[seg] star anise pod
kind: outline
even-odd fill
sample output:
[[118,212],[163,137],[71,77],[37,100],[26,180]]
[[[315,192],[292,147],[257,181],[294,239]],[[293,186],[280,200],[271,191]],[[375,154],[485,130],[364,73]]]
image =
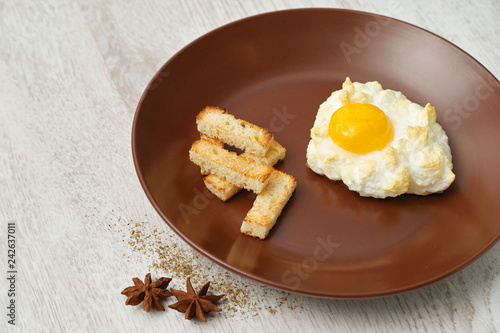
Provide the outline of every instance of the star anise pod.
[[185,314],[185,319],[191,320],[194,317],[205,322],[206,322],[205,314],[208,314],[220,311],[222,310],[213,304],[220,300],[224,295],[206,295],[210,284],[208,281],[200,290],[197,294],[195,292],[188,277],[186,284],[187,293],[180,290],[170,289],[172,293],[177,299],[176,303],[169,305],[169,307]]
[[172,293],[166,289],[172,278],[163,277],[152,283],[151,274],[149,273],[145,276],[144,283],[137,277],[133,278],[134,286],[127,287],[120,293],[128,297],[125,303],[127,305],[137,305],[143,302],[143,309],[147,312],[149,312],[151,307],[157,310],[164,311],[165,309],[160,301],[173,295]]

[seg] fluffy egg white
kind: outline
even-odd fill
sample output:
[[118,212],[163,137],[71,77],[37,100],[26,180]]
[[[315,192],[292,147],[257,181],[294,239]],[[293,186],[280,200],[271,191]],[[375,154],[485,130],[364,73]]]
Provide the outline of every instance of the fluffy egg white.
[[[447,135],[437,122],[435,109],[429,104],[424,107],[410,101],[400,92],[382,88],[379,82],[353,83],[347,77],[341,90],[335,91],[319,108],[311,133],[311,138],[307,150],[307,164],[311,170],[332,180],[342,180],[350,190],[358,192],[362,196],[380,198],[393,197],[406,193],[424,195],[445,191],[456,178],[452,170],[452,158]],[[382,110],[383,114],[375,114],[375,119],[370,108]],[[333,118],[332,114],[342,108]],[[353,114],[359,110],[361,116]],[[387,128],[383,127],[387,117]]]

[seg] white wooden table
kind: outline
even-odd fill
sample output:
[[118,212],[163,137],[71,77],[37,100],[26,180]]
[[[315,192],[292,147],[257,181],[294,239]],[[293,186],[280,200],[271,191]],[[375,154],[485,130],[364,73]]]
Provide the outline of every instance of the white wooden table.
[[[137,179],[133,165],[130,140],[132,121],[137,103],[147,83],[162,64],[192,40],[217,27],[247,16],[282,9],[304,7],[325,7],[348,8],[388,15],[420,26],[449,39],[477,59],[496,76],[500,78],[500,2],[496,0],[467,0],[377,1],[373,0],[303,1],[282,0],[260,1],[126,1],[2,0],[0,4],[0,218],[0,260],[3,274],[0,278],[0,331],[47,332],[93,332],[180,331],[188,329],[207,332],[265,331],[414,332],[489,332],[500,331],[500,243],[495,246],[478,260],[456,274],[424,288],[385,298],[346,301],[313,298],[286,293],[240,277],[214,264],[191,249],[161,220],[147,199]],[[130,284],[133,276],[142,278],[151,270],[154,277],[174,275],[170,287],[183,289],[186,277],[191,276],[197,289],[206,277],[214,282],[212,292],[228,294],[220,306],[224,310],[210,317],[207,323],[186,320],[174,310],[145,312],[139,307],[125,306],[121,290]],[[7,237],[9,230],[16,238],[14,297],[9,296]],[[15,299],[15,326],[8,324],[9,303]]]

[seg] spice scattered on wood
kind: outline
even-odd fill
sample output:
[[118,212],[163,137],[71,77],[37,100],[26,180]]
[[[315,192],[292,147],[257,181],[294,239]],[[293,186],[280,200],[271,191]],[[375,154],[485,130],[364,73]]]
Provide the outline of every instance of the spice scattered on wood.
[[222,269],[216,264],[199,254],[184,243],[166,226],[159,227],[152,222],[124,218],[125,212],[120,210],[108,214],[105,218],[109,230],[122,235],[123,245],[129,248],[123,254],[128,260],[137,262],[141,268],[146,264],[148,269],[158,275],[169,276],[174,278],[171,285],[177,281],[185,281],[188,277],[192,283],[201,284],[205,281],[212,280],[211,285],[217,292],[225,295],[218,305],[223,311],[220,316],[233,318],[239,320],[244,320],[260,316],[275,315],[278,311],[265,311],[271,309],[277,310],[282,309],[304,311],[304,308],[300,305],[302,300],[293,294],[270,287],[254,284],[250,280],[240,277],[236,274]]

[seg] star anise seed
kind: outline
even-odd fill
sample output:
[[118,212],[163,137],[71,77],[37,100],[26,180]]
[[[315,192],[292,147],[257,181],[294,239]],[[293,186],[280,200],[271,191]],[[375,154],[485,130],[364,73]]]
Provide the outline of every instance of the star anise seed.
[[160,301],[173,295],[172,293],[166,289],[172,278],[163,277],[152,283],[150,272],[145,276],[144,283],[137,277],[133,278],[134,286],[127,287],[120,293],[128,297],[125,303],[127,305],[139,305],[142,301],[143,305],[143,309],[147,312],[149,312],[151,307],[160,311],[166,310]]
[[220,300],[224,295],[206,295],[210,284],[208,281],[200,290],[196,295],[189,278],[188,277],[186,284],[187,292],[171,288],[170,291],[176,297],[177,301],[176,303],[169,305],[169,307],[185,314],[185,319],[191,320],[194,317],[205,322],[206,322],[205,314],[208,314],[220,311],[222,310],[213,304]]

